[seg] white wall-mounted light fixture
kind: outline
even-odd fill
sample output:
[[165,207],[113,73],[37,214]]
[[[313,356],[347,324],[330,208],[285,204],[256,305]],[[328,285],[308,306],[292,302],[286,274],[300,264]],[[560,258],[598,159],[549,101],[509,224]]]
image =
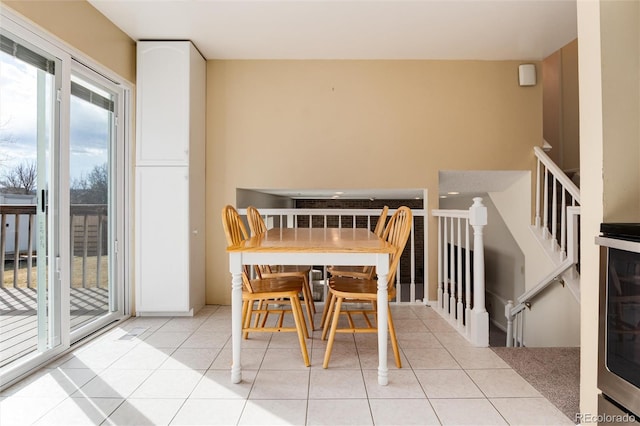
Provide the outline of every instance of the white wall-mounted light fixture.
[[535,64],[520,64],[519,67],[519,86],[536,86],[536,69]]

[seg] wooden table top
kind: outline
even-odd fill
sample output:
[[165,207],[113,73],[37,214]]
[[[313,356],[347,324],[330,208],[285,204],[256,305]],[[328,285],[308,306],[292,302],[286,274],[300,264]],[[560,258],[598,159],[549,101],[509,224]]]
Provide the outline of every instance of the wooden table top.
[[262,234],[243,241],[240,245],[227,247],[227,252],[273,252],[324,253],[328,252],[337,253],[392,253],[394,249],[391,244],[383,240],[369,230],[361,228],[273,228]]

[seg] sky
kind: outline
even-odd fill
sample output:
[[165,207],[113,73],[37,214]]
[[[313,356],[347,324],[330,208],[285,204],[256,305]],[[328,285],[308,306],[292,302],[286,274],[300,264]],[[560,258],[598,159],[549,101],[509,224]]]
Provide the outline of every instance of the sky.
[[[18,164],[36,162],[37,158],[37,73],[35,68],[0,51],[0,178]],[[108,159],[108,111],[72,96],[70,108],[71,121],[70,140],[70,173],[72,181],[89,173],[94,167],[104,164]],[[53,78],[48,74],[49,81]],[[50,95],[47,104],[51,102]]]

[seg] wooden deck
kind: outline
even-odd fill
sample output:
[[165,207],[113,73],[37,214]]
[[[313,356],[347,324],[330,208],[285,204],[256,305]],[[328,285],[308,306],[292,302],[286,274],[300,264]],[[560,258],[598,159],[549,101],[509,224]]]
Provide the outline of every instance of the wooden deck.
[[[26,288],[0,288],[0,368],[25,354],[36,350],[37,346],[37,290]],[[82,324],[108,312],[108,289],[95,288],[73,288],[70,295],[71,303],[71,325],[72,329]]]

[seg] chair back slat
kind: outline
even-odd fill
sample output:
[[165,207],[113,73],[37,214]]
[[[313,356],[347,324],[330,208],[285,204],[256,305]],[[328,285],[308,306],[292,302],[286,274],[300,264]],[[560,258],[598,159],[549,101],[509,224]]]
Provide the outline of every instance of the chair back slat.
[[385,228],[386,220],[388,215],[389,207],[385,205],[383,208],[375,227],[374,231],[373,231],[377,236],[382,237]]
[[[267,231],[267,227],[262,216],[259,212],[258,209],[250,205],[247,209],[247,217],[252,236],[259,235]],[[255,270],[260,278],[263,274],[269,274],[273,272],[269,265],[255,265]]]
[[395,276],[400,259],[410,234],[412,222],[412,214],[411,209],[405,206],[400,206],[391,218],[384,231],[383,238],[394,246],[396,250],[391,255],[388,279],[389,287],[395,284]]
[[247,209],[247,217],[249,224],[250,229],[252,236],[258,235],[263,233],[267,231],[267,227],[262,216],[259,212],[258,209],[250,205]]
[[[249,235],[240,215],[234,207],[229,204],[222,209],[222,221],[227,241],[228,246],[235,246],[240,244],[244,240],[248,239]],[[244,264],[242,276],[245,289],[253,294],[253,290],[248,275],[248,267]]]
[[[379,237],[382,237],[386,227],[386,220],[388,215],[389,207],[385,205],[383,208],[381,213],[376,224],[376,226],[373,232]],[[369,274],[369,278],[373,278],[375,274],[375,266],[366,266],[362,269],[364,273]]]

